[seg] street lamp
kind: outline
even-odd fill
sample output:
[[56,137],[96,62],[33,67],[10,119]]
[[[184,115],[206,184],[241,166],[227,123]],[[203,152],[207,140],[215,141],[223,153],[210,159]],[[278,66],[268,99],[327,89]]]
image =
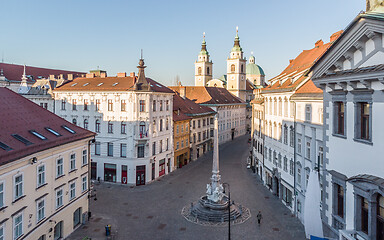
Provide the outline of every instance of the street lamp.
[[[229,183],[222,183],[223,186],[227,185],[228,187],[228,238],[229,240],[231,239],[231,235],[230,220],[231,222],[230,211],[231,202],[230,195],[230,187]],[[225,189],[224,187],[224,192],[222,193],[225,193]]]

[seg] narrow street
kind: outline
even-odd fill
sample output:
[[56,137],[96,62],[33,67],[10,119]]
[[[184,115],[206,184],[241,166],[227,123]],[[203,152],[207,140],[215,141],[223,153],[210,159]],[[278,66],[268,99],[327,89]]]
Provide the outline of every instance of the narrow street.
[[[228,239],[228,226],[214,226],[210,227],[194,224],[185,220],[181,213],[183,207],[195,201],[201,196],[205,194],[206,184],[210,182],[212,163],[212,152],[211,152],[182,168],[148,185],[137,187],[132,187],[103,183],[94,185],[97,191],[97,202],[92,197],[90,204],[92,215],[90,222],[76,230],[69,238],[78,240],[87,237],[94,239],[105,239],[105,225],[112,224],[113,239]],[[230,184],[232,200],[250,209],[252,217],[245,222],[231,227],[231,239],[305,239],[304,228],[301,224],[279,200],[268,191],[250,169],[246,169],[246,159],[249,153],[248,135],[220,146],[220,173],[222,177],[222,181]],[[260,210],[263,215],[261,226],[257,226],[256,214]]]

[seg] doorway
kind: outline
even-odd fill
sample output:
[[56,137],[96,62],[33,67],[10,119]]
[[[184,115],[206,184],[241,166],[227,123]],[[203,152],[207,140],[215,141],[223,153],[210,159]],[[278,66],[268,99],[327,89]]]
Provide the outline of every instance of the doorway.
[[152,163],[152,182],[155,178],[155,163]]
[[233,141],[234,137],[234,130],[232,130],[231,134],[231,138]]
[[139,165],[141,166],[136,166],[136,184],[137,186],[141,185],[145,185],[145,173],[146,169],[145,171],[146,166],[144,165]]
[[122,165],[122,169],[121,182],[123,184],[127,184],[127,165]]
[[105,163],[104,166],[104,181],[109,182],[116,182],[116,164],[109,164]]
[[54,240],[57,240],[62,238],[63,236],[62,229],[63,231],[63,221],[61,221],[55,225],[54,230]]

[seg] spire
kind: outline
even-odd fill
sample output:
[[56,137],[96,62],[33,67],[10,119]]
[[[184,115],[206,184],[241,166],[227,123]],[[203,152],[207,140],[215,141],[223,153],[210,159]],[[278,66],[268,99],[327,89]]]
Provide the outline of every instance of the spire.
[[145,76],[144,68],[145,70],[146,66],[144,66],[144,60],[142,57],[142,49],[141,51],[141,57],[139,61],[139,66],[136,67],[140,70],[138,70],[138,75],[137,80],[135,84],[135,90],[151,90],[150,84],[147,80]]
[[238,34],[238,25],[236,28],[236,34],[234,42],[234,45],[232,49],[232,52],[237,52],[242,51],[242,48],[240,46],[240,42]]
[[23,94],[27,93],[29,90],[30,89],[28,85],[27,84],[26,69],[26,65],[24,65],[23,74],[21,80],[23,81],[21,81],[19,89],[18,88],[18,93]]
[[255,57],[253,56],[253,52],[252,50],[251,55],[249,59],[249,63],[251,64],[255,64]]
[[208,55],[208,52],[206,48],[205,33],[204,31],[203,34],[203,38],[200,54],[198,55]]

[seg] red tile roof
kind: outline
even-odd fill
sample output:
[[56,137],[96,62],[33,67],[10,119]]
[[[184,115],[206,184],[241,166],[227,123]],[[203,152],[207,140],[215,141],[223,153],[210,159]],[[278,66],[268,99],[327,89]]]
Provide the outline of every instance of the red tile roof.
[[[73,77],[77,77],[85,75],[87,73],[81,72],[69,71],[65,70],[51,69],[35,67],[30,66],[26,66],[26,75],[31,77],[29,77],[26,81],[32,83],[41,76],[43,78],[49,78],[49,75],[57,75],[55,76],[62,74],[66,75],[69,74],[73,74]],[[11,81],[21,82],[22,74],[23,76],[24,66],[22,65],[4,63],[0,63],[0,71],[3,70],[3,73],[6,78],[7,79]]]
[[[0,87],[0,116],[0,142],[12,148],[12,150],[7,151],[2,148],[0,143],[0,166],[13,161],[28,156],[32,157],[34,153],[86,138],[95,136],[95,133],[76,126],[70,123],[18,94],[6,88]],[[16,133],[34,144],[26,145],[11,135]],[[46,140],[40,139],[29,131],[33,130],[47,138]],[[57,136],[45,129],[47,127],[62,135]],[[76,132],[73,134],[63,128],[63,124]]]
[[189,99],[180,97],[177,93],[173,97],[173,110],[176,111],[180,110],[181,113],[185,114],[185,116],[191,117],[198,116],[202,116],[206,115],[215,114],[214,110],[206,106],[200,105]]
[[[294,90],[302,85],[305,81],[309,80],[305,75],[313,64],[327,51],[334,42],[334,41],[324,44],[322,42],[318,41],[315,47],[309,50],[305,50],[301,53],[294,59],[290,60],[290,64],[277,76],[269,80],[270,85],[269,85],[261,91],[264,93],[279,91],[290,91]],[[335,37],[331,40],[335,40],[339,35],[335,35]],[[280,80],[284,80],[281,85]]]
[[321,89],[316,87],[312,80],[310,80],[308,81],[298,89],[295,93],[299,94],[304,93],[321,93],[322,95],[323,91]]
[[[133,77],[129,76],[127,77],[109,77],[77,78],[72,81],[65,84],[55,89],[55,91],[123,91],[134,90],[134,84],[137,79],[137,76]],[[165,86],[149,78],[146,78],[147,81],[150,82],[152,91],[156,92],[173,93],[173,91]]]
[[185,88],[186,97],[199,104],[235,104],[244,103],[245,105],[245,102],[239,98],[231,94],[227,89],[223,88],[212,87],[198,86],[171,86],[173,87],[168,87],[178,93],[180,92],[180,88]]

